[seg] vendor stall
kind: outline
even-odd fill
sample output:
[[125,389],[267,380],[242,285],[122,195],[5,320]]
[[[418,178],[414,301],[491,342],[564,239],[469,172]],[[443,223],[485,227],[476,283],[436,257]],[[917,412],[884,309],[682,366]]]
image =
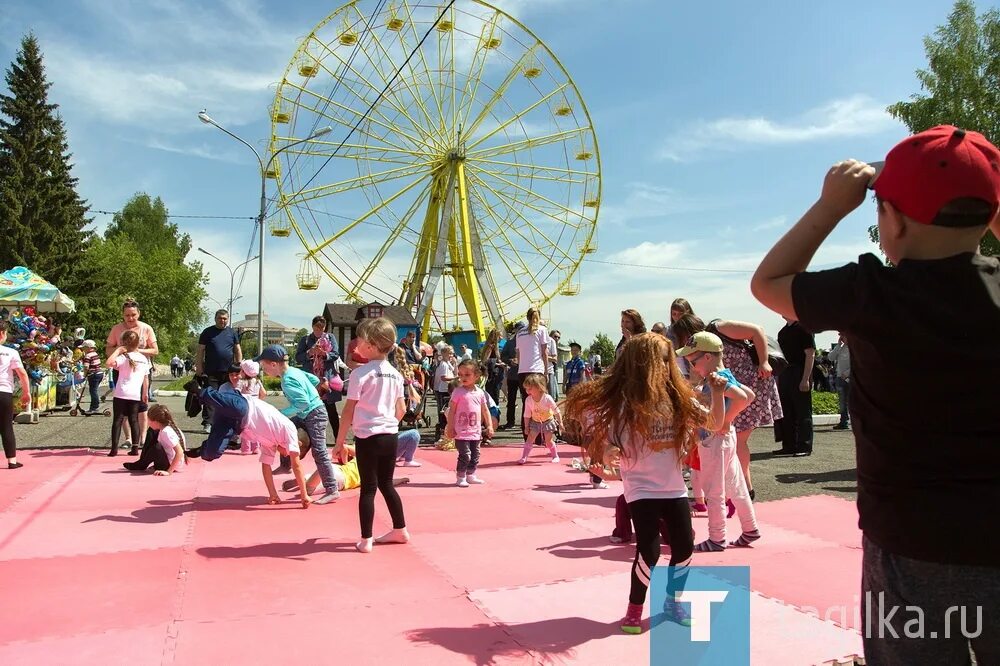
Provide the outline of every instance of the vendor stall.
[[26,268],[18,266],[0,274],[0,318],[9,323],[7,345],[18,350],[32,385],[32,402],[28,412],[18,416],[18,421],[36,421],[38,413],[54,409],[56,405],[56,388],[67,365],[75,362],[70,351],[68,357],[62,341],[54,338],[46,315],[53,313],[70,313],[75,311],[75,303],[52,284]]

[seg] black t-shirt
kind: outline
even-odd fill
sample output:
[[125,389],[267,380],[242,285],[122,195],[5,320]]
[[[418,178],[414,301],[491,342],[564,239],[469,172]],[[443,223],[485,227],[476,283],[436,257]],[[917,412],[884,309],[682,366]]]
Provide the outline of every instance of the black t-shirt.
[[777,339],[779,346],[789,365],[801,368],[805,366],[805,349],[815,349],[815,339],[813,335],[796,321],[787,324],[778,332]]
[[234,359],[235,346],[239,344],[239,338],[235,331],[229,327],[221,329],[214,325],[205,329],[200,335],[199,344],[205,346],[204,369],[199,369],[200,372],[213,373],[222,373],[227,371]]
[[861,255],[858,263],[827,271],[798,274],[792,284],[793,302],[801,323],[811,331],[839,330],[845,333],[851,352],[850,409],[857,449],[858,503],[861,530],[877,545],[897,555],[933,562],[1000,567],[1000,550],[987,541],[997,528],[996,507],[1000,506],[1000,298],[1000,261],[966,253],[939,260],[902,260],[896,268],[885,267],[875,255]]

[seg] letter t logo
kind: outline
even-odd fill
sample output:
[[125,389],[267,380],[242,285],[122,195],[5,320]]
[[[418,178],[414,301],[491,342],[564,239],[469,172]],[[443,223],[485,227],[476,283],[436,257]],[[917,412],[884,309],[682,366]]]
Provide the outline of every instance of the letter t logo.
[[728,591],[700,591],[687,590],[676,593],[675,598],[677,602],[691,603],[691,641],[696,642],[709,642],[711,638],[711,605],[725,600],[728,595]]

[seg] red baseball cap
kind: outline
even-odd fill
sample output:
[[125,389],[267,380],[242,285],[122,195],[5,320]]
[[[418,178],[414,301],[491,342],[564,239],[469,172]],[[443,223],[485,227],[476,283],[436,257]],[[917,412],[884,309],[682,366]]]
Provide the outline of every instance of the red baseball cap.
[[906,138],[889,151],[871,186],[879,198],[889,202],[897,209],[912,220],[930,225],[941,209],[952,200],[960,198],[974,198],[986,201],[991,207],[991,214],[995,214],[1000,204],[1000,151],[980,133],[964,130],[948,125],[941,125]]

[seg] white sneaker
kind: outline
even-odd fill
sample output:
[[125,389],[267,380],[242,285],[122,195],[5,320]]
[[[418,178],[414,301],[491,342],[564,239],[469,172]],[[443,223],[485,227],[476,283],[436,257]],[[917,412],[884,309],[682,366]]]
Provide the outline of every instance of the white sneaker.
[[409,461],[405,461],[401,463],[402,468],[403,467],[421,467],[421,463],[417,461],[413,460]]
[[526,464],[527,460],[527,458],[525,457],[521,457],[517,462],[518,465],[522,465]]
[[608,487],[607,483],[603,480],[599,482],[592,482],[592,487],[595,489],[607,489]]
[[466,478],[468,484],[483,484],[486,482],[475,475],[468,475]]
[[559,463],[560,461],[560,459],[558,455],[556,456],[555,456],[551,459],[551,463]]
[[469,484],[465,476],[462,477],[458,477],[457,480],[456,485],[459,487],[469,487]]

